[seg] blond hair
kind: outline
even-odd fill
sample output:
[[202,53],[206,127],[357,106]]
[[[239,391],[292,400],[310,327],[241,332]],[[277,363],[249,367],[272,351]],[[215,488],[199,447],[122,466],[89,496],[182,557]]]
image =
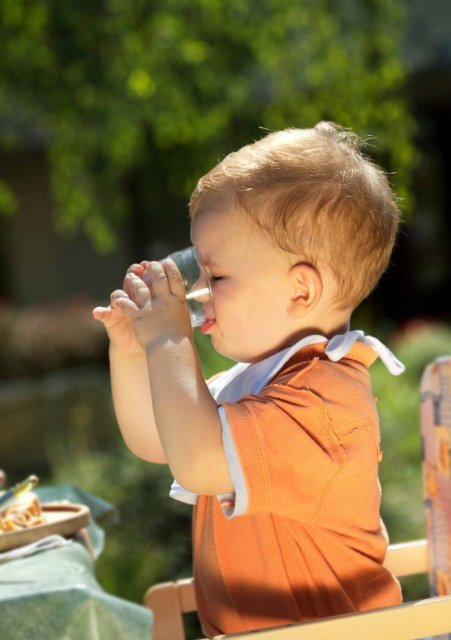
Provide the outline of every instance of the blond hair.
[[357,135],[333,123],[321,122],[311,129],[288,129],[271,133],[256,142],[230,154],[200,180],[190,199],[190,217],[196,217],[212,199],[233,191],[239,205],[267,234],[278,247],[315,266],[322,265],[331,270],[336,279],[339,293],[336,302],[338,306],[355,308],[374,288],[388,265],[398,230],[400,215],[393,192],[384,171],[361,152],[362,142]]

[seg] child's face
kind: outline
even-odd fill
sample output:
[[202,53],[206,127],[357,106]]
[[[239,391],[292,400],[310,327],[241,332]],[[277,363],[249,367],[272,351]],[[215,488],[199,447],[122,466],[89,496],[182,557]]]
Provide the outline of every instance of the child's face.
[[205,304],[205,315],[213,320],[205,325],[204,332],[209,334],[216,351],[237,361],[250,362],[259,360],[278,350],[296,337],[298,329],[287,311],[292,287],[288,275],[291,256],[270,244],[263,232],[248,219],[245,213],[231,207],[200,213],[192,222],[192,241],[203,263],[210,278],[214,302]]

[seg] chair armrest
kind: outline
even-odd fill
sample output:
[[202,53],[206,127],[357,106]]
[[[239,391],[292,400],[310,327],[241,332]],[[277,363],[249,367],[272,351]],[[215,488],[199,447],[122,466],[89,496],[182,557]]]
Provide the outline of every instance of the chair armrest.
[[194,611],[197,609],[193,583],[193,579],[189,578],[175,582],[160,583],[149,588],[145,594],[144,599],[144,605],[153,611],[153,629],[152,640],[184,640],[185,638],[183,619],[183,613]]
[[346,638],[346,640],[380,640],[388,637],[392,640],[415,640],[421,637],[433,636],[449,632],[451,616],[451,595],[449,595],[371,611],[330,617],[311,623],[299,624],[248,633],[216,636],[214,640],[286,640],[329,640],[333,638]]
[[[393,636],[390,624],[401,624],[401,622],[391,622],[393,616],[398,615],[400,620],[405,614],[405,607],[425,605],[430,606],[434,599],[401,605],[401,613],[395,614],[393,607],[369,612],[329,618],[312,623],[284,627],[270,631],[253,632],[257,636],[256,640],[265,639],[268,633],[268,640],[289,640],[289,638],[307,638],[313,640],[334,637],[341,637],[340,633],[345,633],[348,640],[374,637],[380,640],[388,627]],[[193,577],[183,580],[158,584],[148,589],[144,597],[144,604],[154,611],[154,631],[152,640],[184,640],[183,613],[191,612],[197,609],[194,590]],[[389,546],[384,565],[397,577],[427,572],[427,541],[423,539]],[[373,621],[366,616],[377,614],[376,623],[379,635],[369,636],[367,631],[363,633],[358,621],[353,621],[354,616],[359,619],[363,615],[366,625],[373,625]],[[418,633],[418,626],[414,623],[413,628],[417,634],[412,636],[399,636],[399,638],[417,638],[422,634]],[[223,638],[247,638],[246,633],[232,636],[217,636]],[[328,625],[337,623],[337,628],[328,626],[324,632],[320,625]],[[357,629],[355,636],[349,635],[354,627]],[[423,635],[432,635],[430,631]],[[342,629],[343,624],[349,625],[349,631],[347,625]],[[305,635],[312,633],[321,635]],[[300,635],[287,635],[294,633]]]
[[186,613],[196,611],[197,611],[197,606],[195,596],[194,585],[194,581],[192,577],[191,578],[183,579],[176,581],[179,598],[181,603],[182,612]]
[[390,570],[395,576],[399,577],[421,573],[426,573],[428,570],[428,547],[426,539],[425,539],[390,545],[388,548],[384,566]]

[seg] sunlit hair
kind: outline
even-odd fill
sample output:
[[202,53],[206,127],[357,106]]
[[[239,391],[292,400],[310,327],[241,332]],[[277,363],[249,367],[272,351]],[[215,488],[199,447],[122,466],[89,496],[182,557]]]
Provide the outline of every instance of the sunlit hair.
[[210,208],[213,202],[231,192],[236,196],[237,205],[266,232],[268,236],[278,247],[315,266],[323,266],[331,270],[338,282],[337,306],[355,308],[374,288],[389,262],[401,216],[385,172],[361,152],[362,142],[357,135],[333,123],[321,122],[311,129],[288,129],[271,133],[227,156],[198,182],[190,201],[190,217],[194,218]]

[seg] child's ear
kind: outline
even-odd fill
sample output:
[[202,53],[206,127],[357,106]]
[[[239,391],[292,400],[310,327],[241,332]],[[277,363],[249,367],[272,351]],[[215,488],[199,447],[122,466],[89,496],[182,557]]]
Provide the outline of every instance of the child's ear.
[[299,263],[292,266],[289,271],[289,275],[291,286],[291,295],[288,310],[289,315],[293,318],[298,318],[308,313],[314,309],[322,296],[323,290],[323,283],[319,271],[313,266],[306,263]]

